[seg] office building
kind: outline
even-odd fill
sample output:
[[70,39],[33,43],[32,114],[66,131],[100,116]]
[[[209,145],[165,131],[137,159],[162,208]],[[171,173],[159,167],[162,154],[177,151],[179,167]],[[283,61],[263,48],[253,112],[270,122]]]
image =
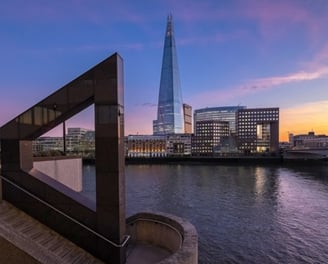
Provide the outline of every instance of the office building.
[[50,152],[63,151],[63,138],[61,137],[40,137],[38,138],[32,142],[32,150],[34,155],[50,155]]
[[94,151],[95,149],[95,132],[91,130],[86,129],[84,128],[75,127],[71,128],[68,128],[68,132],[66,136],[66,145],[67,151],[71,152],[75,152]]
[[184,103],[183,106],[184,122],[184,133],[189,134],[193,133],[192,132],[192,107],[189,105]]
[[209,120],[204,121],[199,121],[195,122],[195,133],[192,139],[192,154],[200,156],[210,156],[214,154],[216,149],[220,147],[221,138],[229,136],[229,121]]
[[289,144],[290,142],[292,148],[295,149],[313,149],[328,148],[328,136],[323,134],[317,135],[313,132],[308,132],[308,134],[299,134],[297,135],[289,134]]
[[238,110],[247,108],[244,106],[226,106],[224,107],[211,107],[200,109],[195,110],[194,113],[194,132],[196,131],[196,127],[198,122],[203,121],[215,121],[228,122],[229,126],[229,133],[231,134],[235,134],[236,132],[236,114]]
[[68,128],[68,131],[66,137],[66,144],[67,150],[72,151],[78,151],[80,148],[81,141],[87,131],[87,129],[76,127],[72,128]]
[[165,35],[164,47],[162,64],[160,84],[158,104],[157,115],[157,119],[153,121],[153,135],[162,135],[178,133],[184,133],[184,123],[183,108],[181,88],[175,41],[174,35],[172,15],[168,15],[167,24]]
[[[66,135],[66,150],[71,156],[73,153],[80,155],[80,154],[93,153],[95,152],[95,131],[77,127],[75,128],[68,128],[68,132]],[[52,151],[54,153],[60,151],[64,151],[64,147],[63,143],[64,143],[63,137],[51,137],[40,137],[32,142],[33,152],[36,155],[50,155]]]
[[239,109],[237,113],[237,131],[239,150],[244,153],[269,152],[278,152],[279,148],[279,108],[256,108],[252,109]]
[[191,134],[171,134],[166,136],[166,150],[167,156],[190,156],[191,154]]

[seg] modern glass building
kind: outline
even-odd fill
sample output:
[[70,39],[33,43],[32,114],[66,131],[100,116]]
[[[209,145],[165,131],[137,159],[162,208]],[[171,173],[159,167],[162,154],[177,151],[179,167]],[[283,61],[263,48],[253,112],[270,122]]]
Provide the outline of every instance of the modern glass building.
[[198,122],[205,121],[215,121],[228,122],[229,124],[229,133],[232,134],[236,133],[236,114],[238,110],[247,108],[245,107],[247,106],[227,106],[223,107],[211,107],[200,109],[195,110],[194,113],[194,132],[196,131],[196,127]]
[[166,29],[164,47],[162,65],[159,94],[157,116],[157,120],[153,120],[153,135],[160,135],[180,133],[184,133],[184,125],[183,108],[182,97],[179,73],[173,26],[172,15],[169,15],[167,21],[167,25]]

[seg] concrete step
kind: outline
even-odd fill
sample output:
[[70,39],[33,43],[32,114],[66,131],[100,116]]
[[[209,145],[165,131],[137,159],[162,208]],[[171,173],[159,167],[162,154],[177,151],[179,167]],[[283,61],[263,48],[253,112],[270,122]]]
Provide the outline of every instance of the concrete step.
[[2,201],[0,204],[0,236],[1,236],[34,258],[41,263],[45,263],[49,264],[53,263],[82,264],[92,264],[103,263],[98,259],[60,235],[23,212],[6,201]]

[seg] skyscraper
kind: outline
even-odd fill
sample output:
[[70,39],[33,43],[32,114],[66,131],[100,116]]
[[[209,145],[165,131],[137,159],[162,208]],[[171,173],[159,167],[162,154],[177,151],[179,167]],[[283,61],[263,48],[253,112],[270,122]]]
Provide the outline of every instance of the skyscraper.
[[153,120],[153,135],[160,135],[180,133],[184,133],[184,127],[183,106],[179,72],[177,58],[173,26],[172,14],[167,17],[167,25],[166,29],[164,47],[162,65],[159,94],[157,116],[157,120]]

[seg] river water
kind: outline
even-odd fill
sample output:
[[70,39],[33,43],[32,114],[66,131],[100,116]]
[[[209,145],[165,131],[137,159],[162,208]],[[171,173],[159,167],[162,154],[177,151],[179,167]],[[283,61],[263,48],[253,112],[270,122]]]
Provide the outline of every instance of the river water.
[[[126,165],[126,216],[142,211],[160,211],[173,214],[187,219],[196,227],[199,237],[199,263],[328,263],[328,166],[296,166],[290,167],[270,166],[161,165]],[[84,194],[95,200],[94,185],[95,166],[84,166]]]

